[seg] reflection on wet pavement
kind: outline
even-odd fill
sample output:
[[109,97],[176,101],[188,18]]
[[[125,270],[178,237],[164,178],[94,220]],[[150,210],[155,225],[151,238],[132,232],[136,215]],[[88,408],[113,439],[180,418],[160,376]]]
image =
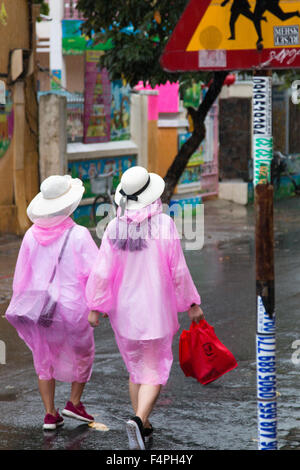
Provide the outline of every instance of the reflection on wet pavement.
[[[189,328],[189,321],[186,314],[179,314],[180,329],[175,338],[173,347],[174,361],[169,381],[163,390],[151,419],[155,431],[151,450],[224,450],[257,450],[255,335],[256,318],[253,207],[243,207],[223,201],[209,201],[205,206],[205,246],[200,252],[186,251],[186,259],[202,298],[203,309],[207,319],[214,327],[219,339],[234,353],[239,367],[206,387],[193,380],[184,376],[179,366],[178,353],[178,342],[181,331]],[[0,308],[0,339],[5,342],[7,350],[7,363],[0,366],[0,449],[92,449],[115,450],[128,448],[125,422],[132,414],[128,393],[128,382],[127,373],[118,353],[108,319],[103,319],[99,328],[95,330],[96,355],[93,373],[84,393],[83,400],[88,412],[94,415],[97,422],[103,423],[110,428],[108,432],[97,431],[66,417],[64,427],[54,432],[44,433],[42,429],[44,414],[30,353],[3,317],[6,307],[3,303]],[[279,449],[300,449],[300,413],[299,382],[300,364],[292,363],[293,342],[300,339],[300,319],[299,312],[300,290],[300,199],[276,202],[275,213],[275,243],[277,347],[278,431]],[[0,298],[10,299],[11,279],[4,277],[12,274],[20,241],[16,236],[0,242]],[[68,384],[57,383],[56,406],[61,410],[69,398],[70,388]]]

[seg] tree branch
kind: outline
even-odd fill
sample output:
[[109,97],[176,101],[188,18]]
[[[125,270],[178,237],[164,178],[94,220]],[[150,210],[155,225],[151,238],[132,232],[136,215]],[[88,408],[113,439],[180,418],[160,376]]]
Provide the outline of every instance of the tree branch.
[[221,91],[225,79],[228,73],[228,72],[223,71],[215,73],[203,100],[196,111],[194,108],[189,107],[188,111],[193,121],[194,129],[190,138],[183,144],[168,170],[164,178],[166,186],[165,185],[165,190],[162,196],[162,201],[169,204],[175,188],[179,179],[183,172],[191,156],[197,149],[204,138],[206,131],[204,122],[208,113]]

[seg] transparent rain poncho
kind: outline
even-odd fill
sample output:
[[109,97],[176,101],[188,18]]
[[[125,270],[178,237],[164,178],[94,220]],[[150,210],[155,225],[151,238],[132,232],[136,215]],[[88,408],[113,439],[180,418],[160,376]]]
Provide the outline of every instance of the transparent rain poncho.
[[87,283],[86,294],[89,308],[109,315],[119,349],[129,373],[131,382],[141,384],[165,384],[168,379],[173,359],[172,354],[172,339],[179,327],[178,312],[187,311],[192,303],[200,304],[200,298],[185,261],[178,233],[172,219],[167,215],[162,213],[162,204],[159,200],[139,211],[126,210],[124,216],[120,216],[120,209],[117,217],[109,223],[103,237],[98,255]]
[[[94,356],[94,340],[93,331],[88,322],[88,308],[85,296],[86,283],[91,270],[92,264],[98,252],[98,248],[87,229],[74,223],[72,219],[68,217],[62,219],[59,224],[53,225],[53,220],[49,219],[48,227],[46,217],[42,226],[35,224],[25,233],[19,253],[13,280],[13,293],[11,301],[6,313],[7,320],[15,327],[19,335],[32,351],[36,372],[40,379],[49,380],[53,378],[65,382],[87,382],[90,378]],[[53,295],[57,301],[57,305],[51,326],[45,328],[36,321],[34,307],[34,301],[30,306],[30,298],[25,292],[48,290],[49,281],[68,230],[72,229],[61,260],[56,269],[56,274],[51,287]],[[32,318],[23,318],[24,311],[32,311]]]

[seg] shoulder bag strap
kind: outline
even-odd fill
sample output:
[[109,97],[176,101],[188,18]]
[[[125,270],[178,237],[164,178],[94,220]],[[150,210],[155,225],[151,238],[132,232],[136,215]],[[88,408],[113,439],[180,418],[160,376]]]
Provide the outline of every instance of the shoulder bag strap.
[[62,257],[71,232],[73,228],[72,226],[68,231],[67,236],[66,236],[58,258],[58,260],[55,266],[51,276],[49,284],[50,282],[51,284],[54,278],[56,273],[56,269],[61,260]]

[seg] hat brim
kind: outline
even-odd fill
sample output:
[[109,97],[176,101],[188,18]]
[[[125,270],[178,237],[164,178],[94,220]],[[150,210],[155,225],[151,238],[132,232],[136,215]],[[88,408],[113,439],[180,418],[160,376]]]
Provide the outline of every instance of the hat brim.
[[[163,192],[165,187],[165,183],[163,179],[158,175],[154,173],[149,173],[150,178],[150,182],[148,186],[138,197],[138,201],[134,201],[127,198],[126,205],[126,209],[131,210],[141,209],[149,205],[155,201],[161,196]],[[122,196],[120,193],[121,187],[121,183],[116,187],[115,198],[115,202],[119,207]]]
[[83,196],[85,189],[83,185],[73,184],[67,193],[57,198],[53,199],[45,199],[40,191],[34,198],[30,203],[27,209],[28,216],[41,217],[46,217],[62,211],[72,206],[76,208],[76,202],[78,206]]

